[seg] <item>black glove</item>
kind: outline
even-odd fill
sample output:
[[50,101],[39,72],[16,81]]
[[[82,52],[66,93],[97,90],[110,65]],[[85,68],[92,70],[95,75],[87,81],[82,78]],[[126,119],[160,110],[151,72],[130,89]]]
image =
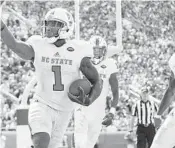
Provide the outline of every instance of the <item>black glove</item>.
[[114,114],[110,113],[108,113],[103,119],[103,120],[102,124],[106,126],[107,126],[111,125],[114,118]]
[[88,97],[84,92],[84,90],[80,87],[78,87],[79,92],[79,96],[76,96],[68,92],[68,96],[70,100],[84,106],[88,106],[90,101]]
[[161,124],[162,124],[162,120],[161,116],[155,116],[154,118],[155,126],[157,129],[160,128]]

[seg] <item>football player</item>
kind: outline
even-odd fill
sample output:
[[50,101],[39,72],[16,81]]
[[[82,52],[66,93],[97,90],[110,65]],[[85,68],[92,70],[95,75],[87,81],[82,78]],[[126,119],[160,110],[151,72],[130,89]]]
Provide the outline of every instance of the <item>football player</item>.
[[[36,92],[34,97],[35,101],[30,105],[28,118],[29,124],[31,130],[32,140],[35,148],[58,148],[62,140],[63,136],[65,132],[73,109],[76,101],[83,105],[89,106],[100,94],[101,89],[99,75],[96,69],[92,64],[90,58],[93,54],[93,48],[89,43],[82,41],[70,40],[69,38],[73,31],[74,26],[73,19],[72,15],[64,9],[60,8],[54,8],[49,11],[46,15],[44,19],[43,26],[43,36],[33,36],[29,38],[27,42],[17,41],[1,19],[1,37],[4,43],[14,52],[20,57],[26,60],[32,60],[34,64],[35,68],[35,73],[37,81],[37,85]],[[80,95],[76,97],[67,92],[71,83],[75,80],[80,78],[80,71],[84,74],[91,83],[92,87],[90,94],[88,96],[84,95],[84,91],[80,88]]]
[[[174,135],[175,131],[175,106],[168,115],[164,122],[163,123],[160,127],[155,136],[152,144],[151,148],[173,148],[175,145],[175,139]],[[172,75],[170,77],[168,89],[166,90],[162,100],[157,114],[157,118],[161,119],[161,116],[164,112],[175,100],[175,54],[170,58],[169,63],[169,67],[170,67],[172,71]]]
[[[98,36],[93,36],[90,40],[90,42],[93,46],[94,51],[94,55],[92,59],[92,61],[94,65],[97,69],[99,73],[101,80],[102,90],[101,94],[97,100],[94,103],[87,107],[81,106],[76,108],[74,114],[75,129],[74,134],[74,142],[75,148],[93,148],[98,139],[99,136],[102,128],[102,124],[106,126],[112,125],[112,121],[114,117],[115,112],[115,108],[118,102],[118,94],[119,96],[118,87],[118,82],[116,73],[117,69],[116,62],[112,59],[107,59],[105,56],[107,52],[107,46],[106,42],[102,37]],[[108,114],[105,117],[106,97],[107,96],[109,91],[109,86],[112,91],[113,96],[112,105],[111,103],[112,106]]]

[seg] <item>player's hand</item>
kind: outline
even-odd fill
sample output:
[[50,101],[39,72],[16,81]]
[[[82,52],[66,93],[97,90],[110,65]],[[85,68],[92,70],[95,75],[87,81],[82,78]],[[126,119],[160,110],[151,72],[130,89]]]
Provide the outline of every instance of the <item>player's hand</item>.
[[103,120],[102,124],[106,126],[107,126],[111,125],[114,118],[114,114],[112,113],[108,113],[103,119]]
[[68,92],[68,96],[70,100],[84,106],[88,106],[89,102],[90,101],[88,97],[85,93],[83,89],[80,87],[78,87],[79,92],[79,96],[76,96]]

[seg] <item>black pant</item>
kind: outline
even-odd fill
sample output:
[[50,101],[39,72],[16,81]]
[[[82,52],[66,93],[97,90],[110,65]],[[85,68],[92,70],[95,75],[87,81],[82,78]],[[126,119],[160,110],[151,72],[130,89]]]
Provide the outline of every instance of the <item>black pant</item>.
[[139,124],[137,128],[137,148],[146,148],[147,143],[148,144],[148,148],[150,148],[155,135],[155,126],[152,124],[148,124],[150,125],[146,127],[143,125]]

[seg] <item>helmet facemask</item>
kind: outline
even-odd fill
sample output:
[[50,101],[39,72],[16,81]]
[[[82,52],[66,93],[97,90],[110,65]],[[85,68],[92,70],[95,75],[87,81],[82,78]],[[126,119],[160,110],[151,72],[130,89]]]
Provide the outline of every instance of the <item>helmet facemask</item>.
[[108,49],[104,46],[100,47],[101,46],[96,46],[94,47],[93,48],[94,55],[93,60],[94,64],[98,64],[105,59],[106,54],[107,50]]
[[55,8],[53,9],[52,9],[46,14],[45,19],[43,23],[43,37],[45,37],[46,38],[48,42],[53,43],[57,41],[59,39],[64,39],[71,38],[69,37],[73,34],[74,24],[73,18],[71,14],[64,9],[60,8]]
[[67,33],[65,32],[68,32],[68,27],[66,27],[66,23],[64,22],[53,20],[46,20],[44,21],[43,30],[43,37],[49,38],[47,39],[50,40],[50,43],[54,43],[56,40],[61,39],[61,33],[63,32]]
[[91,43],[93,47],[94,56],[92,60],[92,61],[95,65],[98,64],[105,59],[107,51],[107,46],[106,42],[102,37],[98,36],[93,36],[92,38],[91,36],[90,43]]

